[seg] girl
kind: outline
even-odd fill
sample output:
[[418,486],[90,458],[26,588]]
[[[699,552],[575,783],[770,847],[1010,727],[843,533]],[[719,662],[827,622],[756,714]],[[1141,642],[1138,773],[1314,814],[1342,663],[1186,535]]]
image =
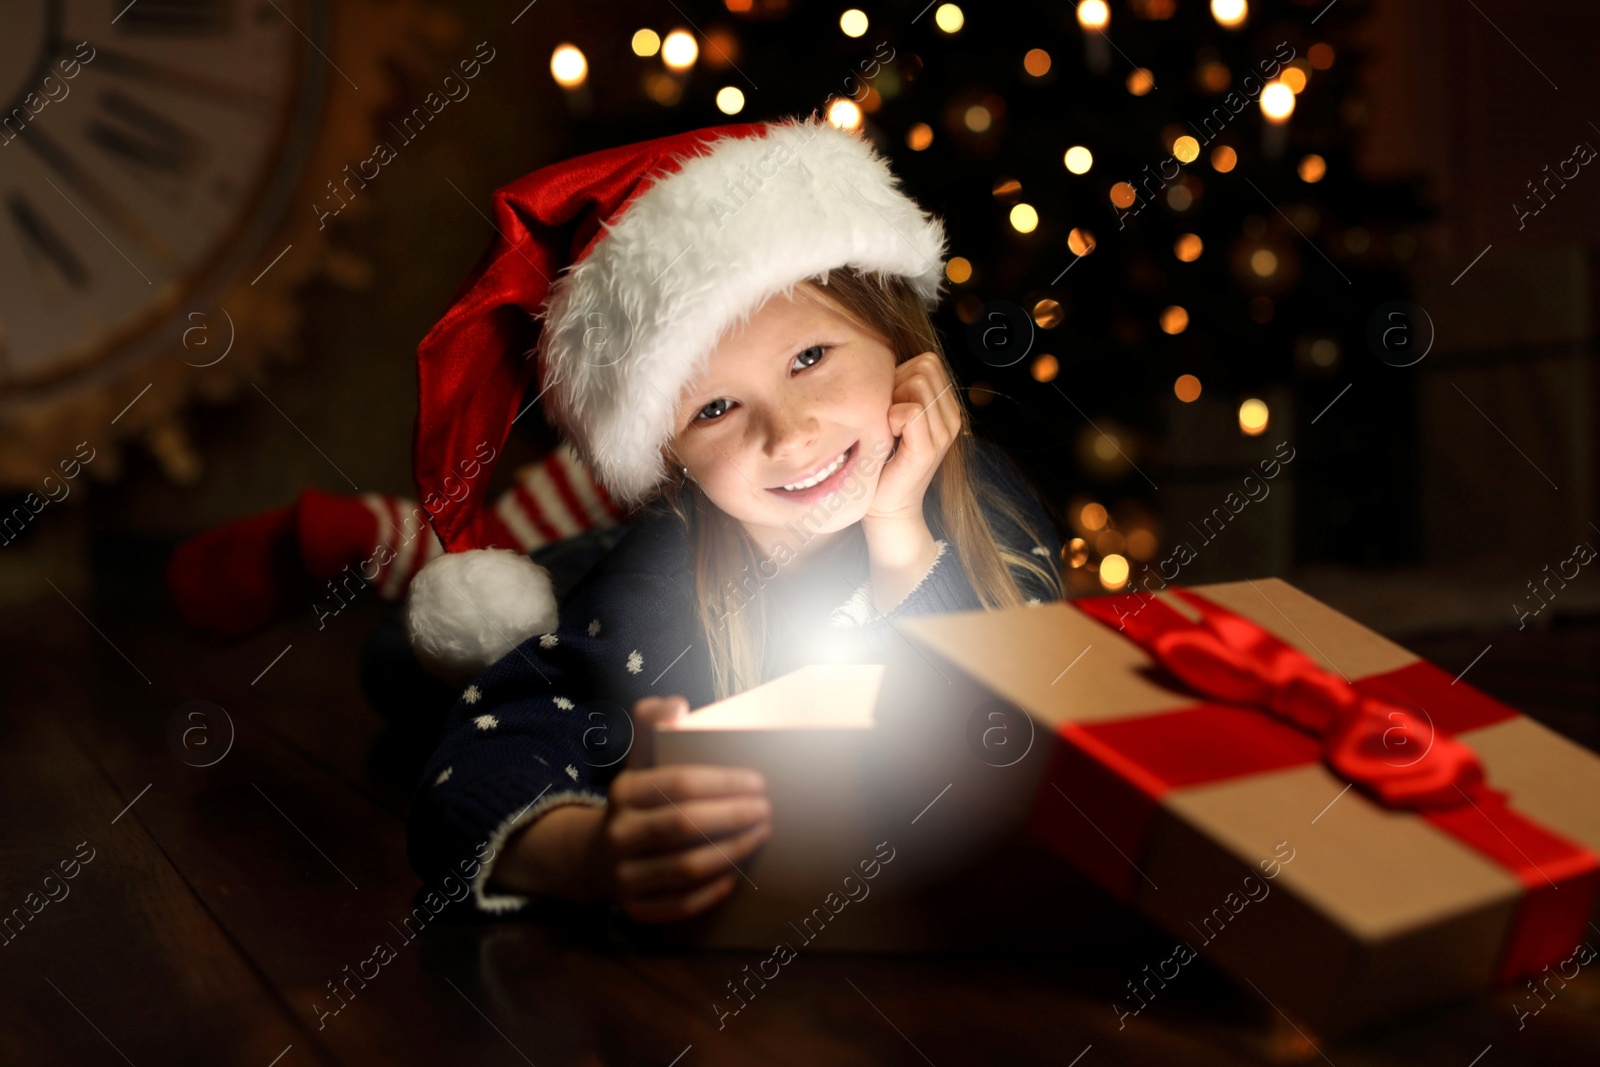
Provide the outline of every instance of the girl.
[[[415,800],[408,839],[412,864],[430,884],[460,865],[478,910],[501,915],[538,897],[618,905],[636,921],[676,921],[709,908],[734,888],[738,866],[770,833],[770,808],[756,772],[718,766],[646,766],[649,727],[818,660],[878,661],[899,617],[1060,600],[1059,535],[1027,482],[998,448],[975,438],[930,317],[942,273],[944,229],[900,192],[886,165],[863,138],[813,119],[711,129],[584,158],[536,173],[497,194],[501,240],[461,299],[419,349],[423,395],[416,452],[424,503],[441,468],[434,451],[465,448],[467,414],[438,399],[433,382],[473,380],[473,367],[519,347],[510,303],[545,319],[536,345],[546,413],[614,495],[639,507],[627,535],[568,596],[556,617],[497,616],[496,609],[539,600],[514,589],[528,568],[482,577],[475,557],[497,556],[472,542],[472,482],[432,516],[450,554],[430,563],[413,584],[407,626],[417,655],[438,672],[471,679],[450,713]],[[584,248],[558,285],[536,263],[540,250]],[[609,219],[600,226],[565,208],[575,198]],[[571,222],[596,237],[586,246],[560,230]],[[491,412],[511,412],[502,395],[486,401]]]

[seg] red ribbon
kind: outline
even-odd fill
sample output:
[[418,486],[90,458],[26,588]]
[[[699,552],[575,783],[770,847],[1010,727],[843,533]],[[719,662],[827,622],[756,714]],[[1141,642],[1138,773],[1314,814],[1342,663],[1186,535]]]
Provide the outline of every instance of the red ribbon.
[[[1435,734],[1433,726],[1408,710],[1354,689],[1348,681],[1317,666],[1309,656],[1252,622],[1184,589],[1172,592],[1201,612],[1201,622],[1192,624],[1176,613],[1124,616],[1116,620],[1125,634],[1148,651],[1153,658],[1196,691],[1226,702],[1256,706],[1320,739],[1322,760],[1340,777],[1356,785],[1389,808],[1448,810],[1467,805],[1487,788],[1476,752],[1453,738]],[[1094,598],[1080,602],[1083,611],[1105,622],[1112,621],[1096,603],[1116,598]],[[1421,755],[1411,754],[1421,744]]]
[[[1054,790],[1047,790],[1034,827],[1088,873],[1124,899],[1132,896],[1137,878],[1129,856],[1144,855],[1164,797],[1172,789],[1297,766],[1316,758],[1386,808],[1412,812],[1516,876],[1524,887],[1495,978],[1503,982],[1567,957],[1577,943],[1600,895],[1600,857],[1509,808],[1509,795],[1488,785],[1477,753],[1451,734],[1515,717],[1518,713],[1420,660],[1397,671],[1348,682],[1258,625],[1189,590],[1171,589],[1202,616],[1196,623],[1155,597],[1135,593],[1073,600],[1068,603],[1139,644],[1161,666],[1208,700],[1182,709],[1127,719],[1062,726],[1062,762],[1054,778],[1080,784],[1072,801],[1116,849],[1115,855],[1099,852],[1094,837],[1069,831],[1048,813]],[[1400,701],[1434,709],[1418,715]]]

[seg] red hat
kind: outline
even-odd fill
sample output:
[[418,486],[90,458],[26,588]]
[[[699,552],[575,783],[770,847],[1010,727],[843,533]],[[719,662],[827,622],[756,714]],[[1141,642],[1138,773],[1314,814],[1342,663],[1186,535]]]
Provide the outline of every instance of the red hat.
[[672,437],[679,398],[729,327],[742,323],[772,295],[839,266],[905,277],[930,307],[938,302],[945,247],[945,227],[902,192],[887,162],[864,136],[815,116],[701,129],[592,153],[540,169],[497,191],[492,199],[497,240],[418,349],[420,398],[414,441],[414,467],[420,498],[447,552],[418,573],[407,599],[407,631],[420,659],[444,677],[465,677],[492,663],[527,638],[557,628],[548,575],[518,552],[483,548],[483,503],[494,464],[536,370],[546,418],[572,445],[610,496],[626,506],[642,501],[669,473],[660,451]]

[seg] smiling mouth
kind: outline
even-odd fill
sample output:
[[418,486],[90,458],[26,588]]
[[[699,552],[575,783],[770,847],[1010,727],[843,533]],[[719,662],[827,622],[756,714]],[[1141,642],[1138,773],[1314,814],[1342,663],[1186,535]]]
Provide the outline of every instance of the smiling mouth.
[[827,464],[808,477],[782,486],[770,487],[768,491],[792,495],[805,493],[826,485],[848,467],[859,442],[851,445]]

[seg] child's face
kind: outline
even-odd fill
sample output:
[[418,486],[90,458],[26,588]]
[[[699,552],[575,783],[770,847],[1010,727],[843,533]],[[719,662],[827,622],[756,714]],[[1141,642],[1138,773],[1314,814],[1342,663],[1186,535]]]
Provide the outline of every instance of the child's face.
[[[742,524],[763,548],[781,538],[793,545],[796,538],[784,526],[830,534],[857,522],[870,507],[884,459],[894,447],[887,420],[895,379],[895,354],[881,339],[861,329],[801,283],[791,299],[775,293],[742,327],[733,327],[711,354],[705,371],[682,392],[671,453],[715,505]],[[810,492],[790,493],[778,487],[807,479],[848,451],[847,466]]]

